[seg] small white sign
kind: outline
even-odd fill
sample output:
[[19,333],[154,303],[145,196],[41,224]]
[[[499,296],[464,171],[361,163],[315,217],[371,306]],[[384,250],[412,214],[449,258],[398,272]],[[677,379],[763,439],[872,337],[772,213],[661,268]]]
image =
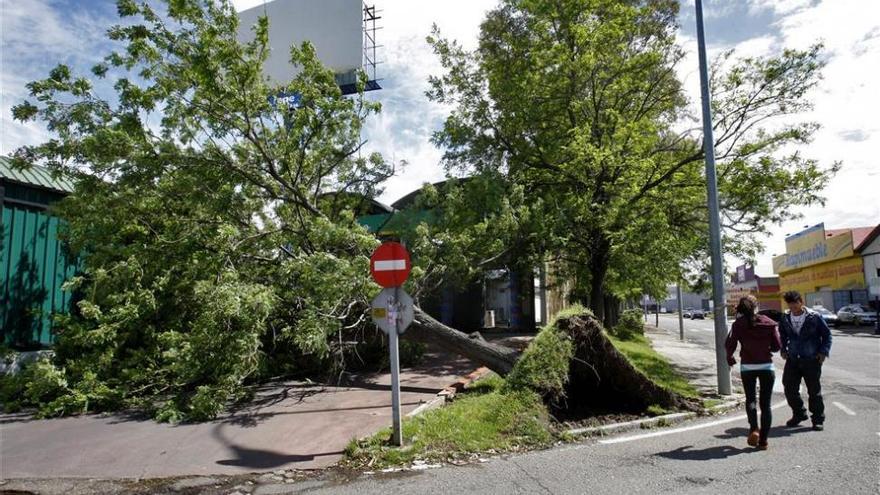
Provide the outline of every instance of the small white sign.
[[397,260],[378,260],[374,262],[374,271],[381,271],[406,270],[406,260],[402,259]]
[[377,297],[372,300],[371,307],[371,315],[375,324],[387,334],[396,330],[398,334],[402,334],[413,321],[414,317],[413,300],[402,288],[392,288],[384,288]]

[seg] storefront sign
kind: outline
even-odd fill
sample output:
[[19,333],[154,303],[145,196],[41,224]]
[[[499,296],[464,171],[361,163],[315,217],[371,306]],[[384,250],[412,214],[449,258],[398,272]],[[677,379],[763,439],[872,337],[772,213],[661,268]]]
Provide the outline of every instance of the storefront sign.
[[861,257],[856,257],[825,264],[815,267],[810,267],[791,273],[780,274],[780,282],[784,290],[798,290],[804,293],[812,292],[821,287],[831,287],[835,289],[860,289],[866,287]]
[[786,254],[773,258],[773,267],[774,273],[782,273],[822,263],[853,256],[852,231],[845,232],[828,238],[822,223],[798,233],[786,238]]

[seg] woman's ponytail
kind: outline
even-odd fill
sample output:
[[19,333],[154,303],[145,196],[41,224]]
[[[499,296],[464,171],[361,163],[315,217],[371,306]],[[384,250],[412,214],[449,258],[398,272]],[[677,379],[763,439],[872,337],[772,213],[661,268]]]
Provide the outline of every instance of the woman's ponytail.
[[737,313],[738,313],[748,320],[750,328],[756,322],[758,302],[756,298],[752,295],[748,295],[741,298],[736,308]]

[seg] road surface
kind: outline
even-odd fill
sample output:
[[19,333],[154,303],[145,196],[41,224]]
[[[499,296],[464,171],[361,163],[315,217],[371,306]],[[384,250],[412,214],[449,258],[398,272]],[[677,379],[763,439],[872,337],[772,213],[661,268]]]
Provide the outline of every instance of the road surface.
[[[864,328],[861,333],[834,330],[834,346],[823,375],[827,419],[825,432],[814,432],[807,427],[788,429],[781,425],[791,416],[781,394],[774,395],[774,426],[768,451],[760,452],[746,446],[747,424],[740,411],[671,428],[630,433],[499,459],[468,467],[446,467],[379,477],[362,477],[350,483],[310,481],[307,486],[289,485],[291,492],[306,489],[313,493],[389,494],[430,493],[494,493],[498,494],[541,493],[565,494],[586,493],[722,493],[875,494],[880,492],[880,339]],[[710,354],[714,339],[711,320],[686,322],[687,338],[703,345]],[[661,329],[678,334],[677,317],[662,315]]]

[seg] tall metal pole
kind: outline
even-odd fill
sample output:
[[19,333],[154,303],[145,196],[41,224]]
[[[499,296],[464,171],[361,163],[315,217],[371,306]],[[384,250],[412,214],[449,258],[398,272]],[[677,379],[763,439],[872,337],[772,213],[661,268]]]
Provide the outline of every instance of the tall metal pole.
[[660,308],[659,301],[660,300],[656,301],[655,310],[655,327],[659,328],[659,320]]
[[394,297],[395,323],[393,331],[389,333],[389,344],[391,375],[392,401],[392,444],[396,446],[402,446],[403,442],[401,418],[399,371],[398,337],[399,333],[399,318],[397,313],[399,310],[399,293],[400,287],[396,286],[394,292]]
[[726,308],[724,301],[724,285],[719,208],[714,148],[714,143],[708,73],[703,18],[702,0],[695,0],[697,35],[701,89],[702,111],[704,133],[703,142],[706,160],[706,177],[707,181],[713,292],[713,307],[715,334],[718,392],[722,395],[731,395],[731,386],[730,371],[726,359],[724,344],[727,335]]
[[682,296],[680,283],[677,283],[676,287],[676,291],[678,311],[678,315],[680,334],[680,340],[684,340],[683,310],[682,307]]

